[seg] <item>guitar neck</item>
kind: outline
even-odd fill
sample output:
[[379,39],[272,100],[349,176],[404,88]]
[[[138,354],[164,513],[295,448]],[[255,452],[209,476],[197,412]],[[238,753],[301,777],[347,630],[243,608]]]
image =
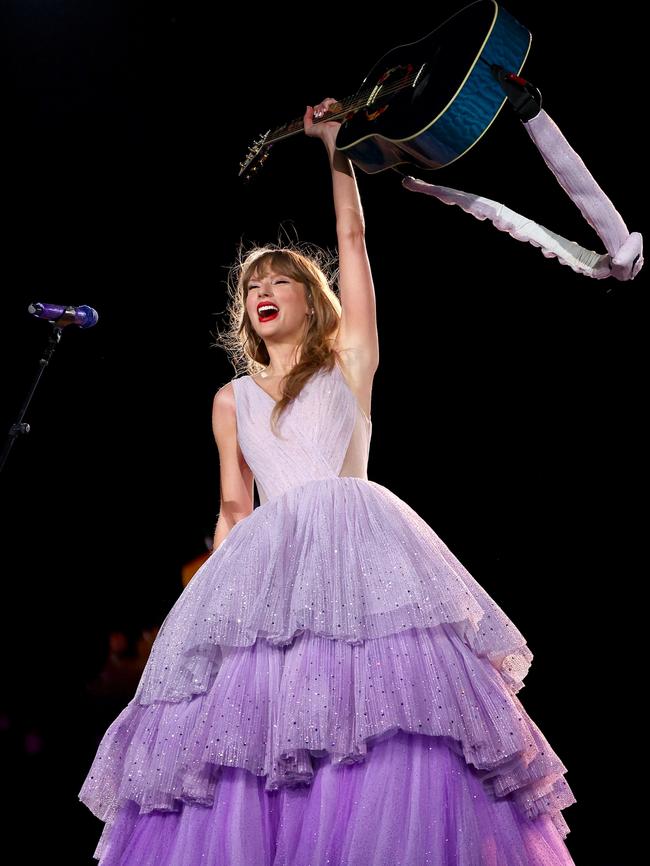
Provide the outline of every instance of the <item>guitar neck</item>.
[[[338,121],[343,122],[373,100],[380,93],[385,97],[410,87],[414,79],[414,69],[409,63],[406,67],[406,74],[398,81],[389,83],[388,86],[384,86],[384,82],[389,76],[389,72],[385,72],[372,87],[363,88],[353,95],[332,105],[325,117],[313,120],[315,124],[327,121]],[[300,117],[269,132],[264,140],[265,145],[269,145],[304,131],[303,117]]]
[[[348,115],[358,107],[359,99],[359,94],[355,94],[355,96],[342,100],[331,106],[326,116],[313,120],[314,124],[320,123],[326,121],[336,121],[343,122]],[[265,145],[269,145],[290,137],[296,134],[304,132],[304,118],[301,116],[270,131],[264,139]]]

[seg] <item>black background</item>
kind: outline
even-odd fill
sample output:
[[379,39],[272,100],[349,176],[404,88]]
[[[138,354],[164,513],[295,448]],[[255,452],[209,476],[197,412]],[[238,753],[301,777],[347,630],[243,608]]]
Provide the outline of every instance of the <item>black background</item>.
[[[14,420],[36,372],[52,326],[27,314],[30,301],[92,305],[101,315],[96,328],[67,328],[26,415],[32,431],[16,443],[2,472],[4,591],[3,751],[17,771],[6,804],[39,832],[23,838],[25,862],[41,862],[52,848],[69,863],[88,864],[102,826],[76,798],[110,714],[92,717],[84,686],[102,668],[109,631],[160,623],[181,591],[180,567],[204,550],[218,515],[218,457],[210,425],[213,392],[236,374],[222,350],[210,348],[226,304],[224,277],[240,239],[262,243],[288,236],[333,248],[336,241],[329,169],[322,143],[299,135],[276,147],[254,184],[242,185],[237,168],[253,139],[328,96],[349,96],[384,52],[428,33],[464,2],[437,3],[408,11],[291,6],[214,8],[192,3],[19,2],[3,5],[3,249],[2,430]],[[535,658],[520,699],[566,765],[577,803],[564,813],[572,831],[566,841],[577,864],[624,866],[633,863],[625,792],[636,731],[628,637],[639,609],[638,506],[643,464],[641,412],[645,270],[633,282],[593,281],[456,208],[404,189],[394,171],[371,176],[357,170],[377,297],[381,358],[374,385],[369,477],[391,489],[424,517],[526,636]],[[541,89],[545,107],[633,231],[641,231],[641,32],[621,4],[597,11],[589,4],[511,2],[506,7],[534,36],[523,74]],[[491,198],[600,253],[603,245],[555,180],[515,115],[506,106],[480,143],[449,169],[414,175]],[[29,754],[23,735],[37,729],[42,746]]]

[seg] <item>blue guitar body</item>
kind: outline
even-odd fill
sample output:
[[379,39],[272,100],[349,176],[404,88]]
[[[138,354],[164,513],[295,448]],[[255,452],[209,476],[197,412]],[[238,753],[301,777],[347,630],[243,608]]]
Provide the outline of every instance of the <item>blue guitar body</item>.
[[493,0],[478,0],[453,15],[428,35],[415,42],[396,47],[383,56],[369,72],[357,93],[342,103],[347,110],[337,137],[337,147],[366,173],[372,174],[408,162],[424,169],[437,169],[450,164],[469,150],[490,127],[507,99],[492,70],[494,64],[520,74],[532,42],[531,33]]
[[[496,71],[518,77],[527,57],[532,39],[530,32],[494,0],[477,0],[454,14],[428,35],[417,41],[394,48],[381,58],[370,71],[357,92],[329,107],[322,120],[340,120],[336,144],[365,173],[374,174],[407,162],[424,169],[438,169],[453,162],[469,150],[485,133],[508,98]],[[305,134],[302,116],[261,136],[250,148],[240,167],[240,175],[249,180],[265,162],[273,145],[292,136]],[[515,86],[515,102],[527,98],[518,94]]]

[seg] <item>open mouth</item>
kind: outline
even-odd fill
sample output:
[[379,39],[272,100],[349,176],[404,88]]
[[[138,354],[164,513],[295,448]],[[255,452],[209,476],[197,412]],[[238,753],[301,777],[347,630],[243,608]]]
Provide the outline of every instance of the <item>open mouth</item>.
[[267,304],[263,304],[258,307],[258,315],[260,322],[264,322],[269,321],[275,318],[279,313],[279,308],[273,304],[269,303]]

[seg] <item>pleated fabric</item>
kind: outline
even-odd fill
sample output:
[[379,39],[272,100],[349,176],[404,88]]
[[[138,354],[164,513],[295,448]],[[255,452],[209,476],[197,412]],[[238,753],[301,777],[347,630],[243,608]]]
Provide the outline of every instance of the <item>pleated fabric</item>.
[[349,462],[349,446],[365,417],[338,364],[313,376],[283,419],[283,447],[267,425],[274,400],[250,376],[234,380],[240,448],[265,493],[265,501],[235,527],[191,580],[163,622],[134,697],[106,731],[78,798],[106,824],[94,855],[105,866],[217,866],[320,866],[452,864],[456,866],[561,866],[573,863],[564,840],[570,830],[561,811],[575,802],[563,763],[517,697],[534,656],[520,631],[422,518],[390,490],[368,479],[363,465],[354,476],[338,474]]

